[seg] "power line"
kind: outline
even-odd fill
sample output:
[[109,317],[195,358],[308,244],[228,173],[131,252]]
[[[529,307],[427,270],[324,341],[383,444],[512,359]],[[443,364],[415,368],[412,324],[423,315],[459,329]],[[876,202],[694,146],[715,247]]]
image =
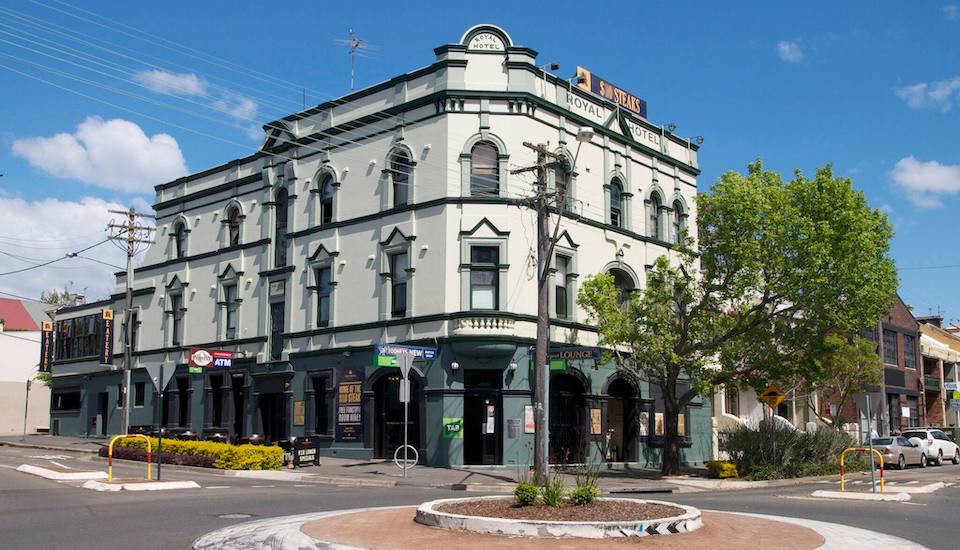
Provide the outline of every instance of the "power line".
[[925,270],[948,269],[953,269],[960,268],[960,263],[955,265],[950,265],[928,266],[924,266],[904,267],[898,268],[899,271],[916,270]]
[[[1,273],[0,276],[10,275],[23,272],[42,267],[70,258],[71,256],[68,254],[61,257],[57,258],[38,264],[17,270]],[[84,252],[105,243],[110,239],[106,239],[97,243],[77,251],[73,254],[77,254]]]
[[3,331],[5,332],[0,332],[0,335],[6,336],[12,338],[34,343],[40,343],[40,340],[34,340],[11,334],[9,332]]

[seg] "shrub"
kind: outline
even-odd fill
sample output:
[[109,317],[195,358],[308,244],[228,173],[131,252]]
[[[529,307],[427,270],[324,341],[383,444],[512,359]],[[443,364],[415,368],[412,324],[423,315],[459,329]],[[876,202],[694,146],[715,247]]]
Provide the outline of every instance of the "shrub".
[[517,484],[517,485],[513,493],[519,506],[527,506],[535,504],[539,495],[539,491],[537,487],[531,483],[521,482]]
[[[167,464],[213,468],[215,461],[214,457],[189,455],[175,454],[164,451],[161,454],[162,463]],[[113,456],[118,459],[146,462],[147,456],[145,448],[125,447],[115,445]],[[104,447],[99,450],[99,456],[107,458],[108,454],[108,449]],[[155,452],[151,454],[151,462],[157,462],[157,455]]]
[[[204,441],[169,440],[165,439],[162,448],[163,454],[188,456],[203,459],[197,461],[205,464],[211,460],[213,465],[208,467],[230,470],[276,470],[282,466],[283,458],[283,450],[276,446],[248,445],[234,445],[223,443]],[[145,442],[139,438],[120,439],[114,446],[115,457],[119,448],[126,448],[145,449]],[[158,442],[157,438],[150,438],[151,448],[155,453]]]
[[[748,480],[775,479],[831,474],[838,472],[838,459],[841,451],[854,444],[853,438],[847,434],[830,428],[822,428],[814,432],[803,432],[768,422],[761,422],[757,429],[742,426],[724,437],[725,448],[740,475]],[[847,470],[854,471],[861,467],[858,462],[852,462]]]
[[542,503],[545,505],[560,508],[563,504],[566,492],[561,474],[552,474],[540,489]]
[[705,464],[711,478],[719,479],[734,478],[738,477],[738,473],[736,465],[729,461],[707,461]]
[[592,503],[598,498],[598,491],[596,487],[586,486],[579,486],[570,492],[570,499],[571,503],[577,506],[587,505]]

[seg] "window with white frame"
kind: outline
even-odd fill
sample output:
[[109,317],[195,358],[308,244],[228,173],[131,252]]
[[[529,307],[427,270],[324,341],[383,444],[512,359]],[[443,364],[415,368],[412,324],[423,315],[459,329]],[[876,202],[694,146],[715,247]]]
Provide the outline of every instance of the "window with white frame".
[[499,246],[472,245],[470,249],[470,309],[475,310],[499,310]]
[[187,254],[187,240],[188,232],[185,220],[179,220],[174,223],[171,235],[173,241],[174,257],[177,259],[183,259]]
[[233,206],[228,210],[226,220],[228,232],[228,241],[227,245],[231,247],[240,245],[242,216],[239,206]]
[[240,301],[237,282],[235,280],[230,282],[224,283],[223,287],[224,309],[224,338],[227,340],[233,340],[238,338],[238,326]]
[[572,307],[570,291],[571,281],[571,272],[572,258],[565,255],[558,254],[555,259],[554,290],[555,297],[554,302],[555,316],[562,319],[566,319],[571,317]]
[[170,308],[168,311],[171,321],[171,335],[170,342],[171,346],[180,346],[183,344],[184,328],[184,316],[185,312],[182,292],[178,292],[169,294],[170,302]]
[[684,216],[683,207],[680,201],[676,201],[673,203],[672,222],[672,243],[679,243],[684,227]]
[[613,268],[608,271],[613,278],[614,285],[618,293],[618,302],[621,304],[625,304],[630,300],[632,292],[635,290],[636,286],[634,281],[630,274],[623,270],[618,268]]
[[412,161],[406,152],[400,149],[396,149],[391,154],[389,160],[389,173],[392,189],[393,207],[405,205],[409,203],[410,198],[411,176],[413,166]]
[[388,257],[389,294],[389,312],[391,317],[396,318],[406,317],[408,309],[407,298],[409,274],[409,255],[407,251],[390,253]]
[[662,202],[659,194],[655,192],[650,195],[649,208],[649,213],[648,230],[649,236],[656,239],[660,239],[662,234],[660,220]]
[[569,163],[565,162],[556,162],[553,166],[554,188],[556,196],[556,204],[559,209],[563,211],[567,211],[571,210],[572,201],[570,180],[572,176]]
[[471,196],[499,196],[499,152],[492,143],[480,141],[471,148],[471,165],[470,182]]
[[623,212],[623,186],[621,182],[618,178],[614,178],[609,185],[609,194],[610,198],[609,211],[610,224],[616,227],[624,227]]
[[273,361],[281,359],[284,344],[283,339],[283,335],[285,323],[285,303],[283,301],[270,303],[270,357]]
[[322,179],[319,187],[320,201],[320,225],[327,224],[334,222],[334,193],[335,189],[333,176],[327,173]]
[[317,302],[316,303],[316,327],[325,327],[330,326],[331,321],[332,309],[331,305],[334,286],[332,280],[332,267],[328,265],[321,267],[314,268],[314,274],[316,285]]
[[274,207],[275,207],[274,256],[274,267],[284,267],[287,265],[288,247],[288,241],[287,237],[288,227],[289,205],[289,196],[286,189],[280,189],[276,194]]

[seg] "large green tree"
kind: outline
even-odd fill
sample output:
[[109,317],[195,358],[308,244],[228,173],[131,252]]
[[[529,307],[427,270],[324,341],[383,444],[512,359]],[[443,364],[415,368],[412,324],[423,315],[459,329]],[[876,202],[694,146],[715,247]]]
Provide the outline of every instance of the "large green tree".
[[649,272],[645,286],[623,302],[610,274],[600,274],[586,279],[577,299],[596,325],[602,344],[621,371],[660,386],[665,416],[662,473],[678,474],[680,465],[678,415],[696,396],[709,394],[719,384],[760,386],[771,380],[787,380],[817,375],[809,365],[825,352],[827,334],[854,333],[864,327],[873,326],[891,304],[897,285],[896,271],[888,253],[892,229],[883,212],[870,208],[863,194],[853,189],[850,179],[834,177],[829,166],[817,170],[812,180],[799,172],[788,182],[756,161],[744,174],[730,171],[721,176],[708,192],[697,196],[697,251],[691,238],[684,236],[671,257],[660,257]]

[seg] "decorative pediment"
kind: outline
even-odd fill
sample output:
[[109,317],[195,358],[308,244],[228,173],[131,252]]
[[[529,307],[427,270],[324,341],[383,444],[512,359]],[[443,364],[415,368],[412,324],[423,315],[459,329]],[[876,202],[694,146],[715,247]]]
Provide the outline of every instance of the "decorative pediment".
[[379,243],[380,245],[385,247],[415,240],[417,236],[407,236],[396,226],[391,232],[387,238]]
[[487,236],[500,238],[509,236],[510,232],[499,230],[488,218],[484,217],[471,229],[467,231],[461,231],[460,236],[476,237]]
[[557,245],[563,247],[568,248],[575,249],[580,246],[574,242],[571,237],[567,231],[562,231],[557,238]]
[[339,251],[328,251],[322,243],[317,246],[317,247],[313,253],[306,259],[311,263],[325,260],[331,258],[336,257],[339,253]]
[[268,135],[261,149],[268,149],[291,141],[295,141],[296,137],[281,123],[275,122],[264,126],[268,131]]
[[170,280],[166,286],[167,289],[174,289],[187,286],[189,283],[180,281],[179,275],[175,274]]
[[218,278],[222,280],[229,279],[234,279],[240,277],[244,273],[241,271],[236,271],[232,265],[228,263],[221,273]]

